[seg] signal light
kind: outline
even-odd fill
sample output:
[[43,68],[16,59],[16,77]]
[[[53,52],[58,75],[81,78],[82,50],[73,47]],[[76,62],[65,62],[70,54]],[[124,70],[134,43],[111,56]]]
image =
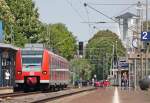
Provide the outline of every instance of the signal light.
[[20,75],[23,73],[20,71],[18,71],[17,74]]
[[83,55],[83,42],[79,42],[79,55]]
[[42,74],[45,75],[48,73],[45,71],[43,71]]

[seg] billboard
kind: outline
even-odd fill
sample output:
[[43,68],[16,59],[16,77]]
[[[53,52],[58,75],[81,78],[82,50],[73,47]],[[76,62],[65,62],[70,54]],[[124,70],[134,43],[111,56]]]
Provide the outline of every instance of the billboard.
[[0,42],[3,42],[3,23],[0,19]]

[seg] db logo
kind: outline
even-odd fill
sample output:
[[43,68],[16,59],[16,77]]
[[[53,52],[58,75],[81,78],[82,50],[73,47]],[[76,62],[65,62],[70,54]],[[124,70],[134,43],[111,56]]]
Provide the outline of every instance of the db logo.
[[34,75],[34,72],[30,72],[30,75]]

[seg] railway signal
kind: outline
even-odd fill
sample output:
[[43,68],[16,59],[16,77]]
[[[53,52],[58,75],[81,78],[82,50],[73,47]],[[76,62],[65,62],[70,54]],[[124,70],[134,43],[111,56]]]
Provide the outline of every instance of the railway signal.
[[79,43],[79,55],[83,55],[83,42],[81,40]]

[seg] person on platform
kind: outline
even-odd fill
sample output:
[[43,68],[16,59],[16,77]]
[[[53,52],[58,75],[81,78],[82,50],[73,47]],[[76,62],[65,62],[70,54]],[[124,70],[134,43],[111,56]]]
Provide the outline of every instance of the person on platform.
[[123,72],[123,75],[124,87],[127,87],[128,85],[128,79],[126,71],[124,74]]
[[7,88],[9,86],[10,74],[8,70],[7,69],[5,73],[5,77]]

